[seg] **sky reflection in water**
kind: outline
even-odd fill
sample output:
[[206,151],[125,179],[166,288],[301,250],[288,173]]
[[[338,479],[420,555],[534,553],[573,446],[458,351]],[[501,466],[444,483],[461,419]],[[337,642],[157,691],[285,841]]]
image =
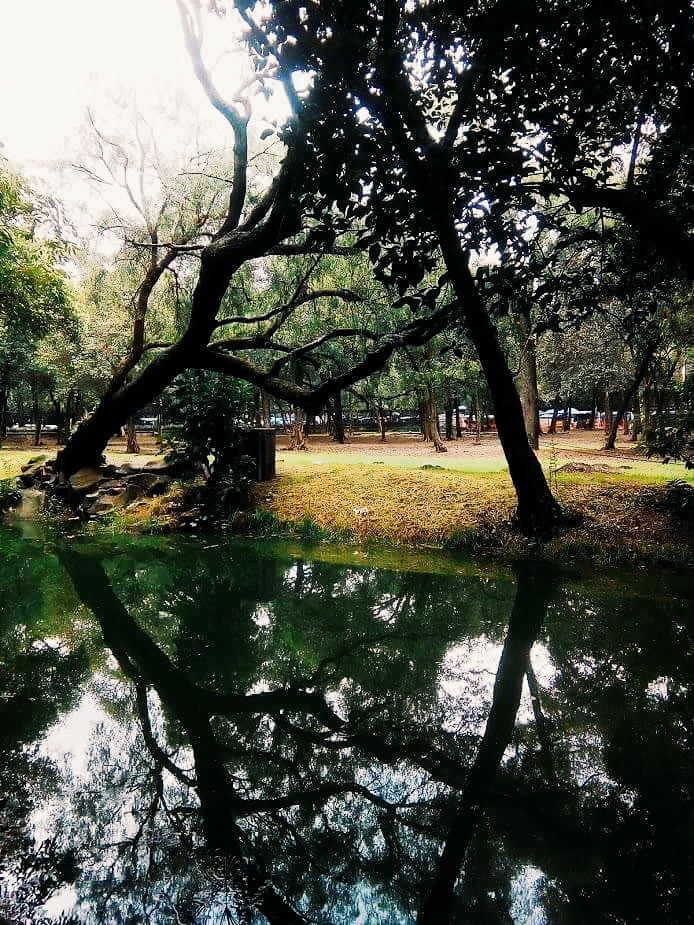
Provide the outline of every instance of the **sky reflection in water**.
[[242,542],[202,543],[183,539],[71,541],[2,529],[1,792],[0,913],[23,922],[51,922],[63,911],[79,923],[127,920],[213,922],[228,913],[238,921],[433,922],[431,907],[453,922],[684,922],[691,897],[692,629],[689,580],[604,579],[599,584],[529,563],[504,571],[442,561],[378,568],[368,560],[327,562],[326,550],[291,552]]

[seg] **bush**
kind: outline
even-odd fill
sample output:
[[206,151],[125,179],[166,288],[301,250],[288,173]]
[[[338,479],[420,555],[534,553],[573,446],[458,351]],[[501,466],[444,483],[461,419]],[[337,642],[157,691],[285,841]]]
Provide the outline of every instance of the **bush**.
[[678,479],[667,484],[663,506],[665,510],[691,523],[694,523],[694,487],[690,484],[682,480]]
[[205,514],[216,519],[233,514],[245,502],[248,487],[254,479],[254,462],[244,451],[244,440],[249,428],[244,422],[251,405],[252,389],[248,384],[219,374],[196,370],[190,370],[177,378],[167,394],[173,414],[182,424],[174,431],[165,432],[162,441],[166,460],[181,478],[203,477],[206,484],[197,501]]
[[20,503],[22,495],[16,478],[0,479],[0,512],[4,512]]

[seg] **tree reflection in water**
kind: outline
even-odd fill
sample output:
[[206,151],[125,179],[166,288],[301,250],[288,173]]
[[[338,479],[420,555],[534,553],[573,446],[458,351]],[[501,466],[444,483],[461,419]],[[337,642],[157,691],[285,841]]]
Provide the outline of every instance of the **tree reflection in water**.
[[[57,551],[80,601],[95,615],[114,664],[100,660],[90,641],[92,688],[100,691],[104,722],[82,778],[63,769],[69,799],[53,799],[52,838],[31,851],[46,895],[62,883],[75,882],[74,922],[410,923],[683,921],[691,893],[691,755],[685,740],[691,725],[692,630],[678,599],[664,602],[656,642],[649,645],[654,627],[631,600],[623,601],[613,619],[597,591],[531,562],[517,564],[512,582],[502,575],[442,576],[262,557],[252,567],[210,555],[110,559],[102,550],[72,544]],[[62,663],[78,687],[87,669],[84,657]],[[63,682],[52,713],[70,706]],[[7,921],[44,921],[37,911]],[[639,871],[640,882],[628,888],[630,867]],[[524,677],[530,694],[519,714]],[[656,747],[666,767],[654,768]],[[505,638],[499,610],[508,614]],[[632,617],[627,635],[618,627]]]

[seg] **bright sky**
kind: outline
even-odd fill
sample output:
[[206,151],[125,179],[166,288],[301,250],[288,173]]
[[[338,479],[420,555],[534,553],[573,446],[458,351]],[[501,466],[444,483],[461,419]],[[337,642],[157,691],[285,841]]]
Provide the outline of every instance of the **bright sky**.
[[196,82],[184,46],[175,0],[0,0],[0,140],[3,144],[2,153],[20,168],[28,162],[45,162],[57,158],[73,140],[88,103],[98,112],[98,100],[108,88],[137,85],[139,94],[156,82],[161,85],[187,88],[202,107],[208,107]]

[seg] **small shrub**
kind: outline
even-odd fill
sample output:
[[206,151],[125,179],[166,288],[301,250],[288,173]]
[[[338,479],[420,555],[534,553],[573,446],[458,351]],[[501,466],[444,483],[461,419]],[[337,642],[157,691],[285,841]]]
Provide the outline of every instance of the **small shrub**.
[[483,544],[483,538],[478,528],[472,525],[464,527],[457,528],[445,539],[443,545],[445,549],[459,552],[470,555],[478,552]]
[[694,523],[694,486],[680,479],[669,482],[666,488],[663,506],[667,511],[691,523]]
[[16,478],[8,478],[0,479],[0,512],[4,512],[20,503],[22,497],[18,482]]
[[326,538],[327,532],[322,528],[310,519],[307,515],[295,526],[295,531],[298,538],[303,542],[311,543],[312,542],[318,542]]
[[270,511],[262,510],[258,510],[251,513],[246,520],[246,528],[248,533],[253,536],[260,537],[270,537],[279,535],[282,531],[282,525]]

